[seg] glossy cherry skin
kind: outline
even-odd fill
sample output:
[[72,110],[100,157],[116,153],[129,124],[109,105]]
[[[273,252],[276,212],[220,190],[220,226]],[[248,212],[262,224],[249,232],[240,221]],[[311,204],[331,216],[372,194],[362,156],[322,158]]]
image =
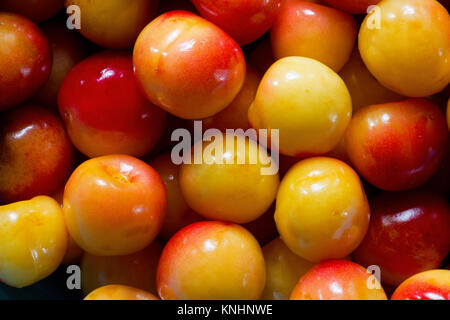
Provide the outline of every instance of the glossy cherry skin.
[[2,0],[0,3],[0,11],[4,11],[11,12],[24,16],[33,21],[37,23],[41,22],[48,19],[52,17],[62,10],[64,6],[64,0],[23,0],[19,1],[15,0]]
[[126,154],[138,157],[148,153],[155,145],[163,134],[166,120],[166,113],[146,100],[139,90],[134,78],[131,56],[125,52],[102,52],[84,60],[73,68],[68,74],[61,85],[58,100],[60,113],[64,121],[71,139],[75,146],[84,154],[90,157],[96,157],[109,154]]
[[403,282],[398,286],[391,298],[391,300],[450,300],[450,270],[431,270],[423,272],[414,275]]
[[86,295],[98,288],[107,285],[113,284],[126,285],[147,291],[156,295],[156,270],[161,253],[163,249],[163,245],[158,241],[153,241],[149,246],[133,254],[117,256],[95,256],[88,253],[84,253],[81,263],[81,278],[82,290]]
[[160,177],[156,171],[145,163],[135,158],[124,155],[111,155],[88,160],[80,165],[73,173],[65,187],[63,203],[63,210],[70,235],[82,249],[94,255],[105,256],[124,255],[133,253],[143,249],[154,240],[162,226],[165,215],[167,200],[166,190]]
[[44,35],[34,23],[24,17],[14,14],[0,12],[0,74],[2,75],[0,79],[0,112],[15,106],[16,106],[32,97],[35,93],[45,82],[48,78],[50,74],[52,62],[51,51],[47,40]]
[[205,119],[203,119],[203,126],[204,130],[211,128],[215,128],[220,130],[225,133],[227,129],[241,129],[246,130],[250,128],[247,116],[248,114],[248,110],[255,98],[258,87],[262,77],[262,75],[258,70],[251,66],[247,66],[246,75],[242,88],[231,104],[221,111],[213,116]]
[[311,58],[320,61],[332,69],[337,72],[342,68],[349,58],[355,43],[357,32],[357,26],[352,16],[346,13],[321,5],[300,0],[284,0],[279,14],[271,30],[271,40],[274,56],[278,59],[290,56],[299,56]]
[[256,129],[268,129],[268,135],[270,139],[271,129],[279,129],[279,143],[278,148],[282,155],[300,157],[325,154],[333,149],[341,140],[350,121],[352,112],[350,95],[344,82],[336,73],[325,65],[313,59],[302,57],[288,57],[276,61],[265,74],[258,88],[255,99],[248,111],[248,119],[252,127]]
[[256,240],[249,232],[239,225],[213,221],[198,222],[184,228],[174,235],[163,250],[157,270],[157,284],[160,297],[165,300],[231,300],[252,300],[260,298],[265,282],[265,265],[261,248]]
[[[212,143],[198,141],[193,148],[194,159],[196,149],[201,150],[204,157],[203,163],[185,163],[180,166],[180,184],[182,192],[187,203],[195,212],[208,219],[226,221],[243,224],[255,220],[263,215],[269,208],[275,199],[279,184],[279,175],[275,172],[271,174],[262,174],[264,169],[269,170],[273,160],[266,151],[257,142],[241,135],[236,136],[234,145],[227,143],[226,135],[223,136],[223,151],[216,150],[209,160],[208,148],[211,152]],[[249,162],[254,155],[254,162]]]
[[74,161],[74,151],[60,119],[53,112],[41,107],[28,105],[19,107],[1,115],[0,124],[0,204],[26,200],[39,195],[49,195],[55,192],[63,185],[73,169]]
[[79,7],[81,15],[80,19],[81,25],[80,33],[89,40],[103,47],[113,49],[125,49],[132,48],[141,30],[153,19],[156,14],[158,0],[136,0],[132,1],[126,0],[65,0],[65,7],[75,5]]
[[438,268],[450,250],[450,206],[444,198],[435,194],[418,191],[410,191],[401,193],[383,193],[374,198],[371,202],[371,219],[368,232],[363,241],[353,255],[355,261],[365,266],[378,265],[381,270],[381,282],[396,286],[409,277],[417,273],[428,270]]
[[[436,0],[397,0],[395,1],[383,1],[378,4],[379,9],[372,14],[367,16],[360,29],[358,45],[363,61],[372,74],[386,87],[402,95],[410,97],[425,97],[442,91],[448,84],[450,80],[450,17],[448,11]],[[378,19],[382,27],[376,27],[370,22],[374,19]]]
[[134,50],[133,58],[136,78],[147,97],[151,101],[173,115],[186,119],[199,119],[211,116],[225,108],[235,98],[242,86],[245,75],[245,61],[242,51],[237,43],[226,33],[210,22],[196,15],[186,11],[171,11],[160,16],[147,25],[138,37]]
[[166,241],[167,241],[179,230],[188,225],[198,221],[203,220],[203,218],[193,211],[187,204],[183,196],[180,185],[179,170],[179,166],[172,162],[170,154],[164,154],[151,161],[150,164],[160,175],[165,185],[167,193],[168,200],[166,216],[163,226],[159,234],[159,237]]
[[370,214],[369,205],[361,182],[355,171],[349,166],[343,162],[335,159],[323,157],[307,158],[299,162],[290,169],[282,181],[277,195],[275,219],[280,236],[288,247],[299,256],[313,262],[317,262],[329,259],[340,259],[346,257],[358,247],[367,232]]
[[108,285],[99,288],[95,290],[85,297],[84,300],[159,300],[156,296],[150,293],[143,290],[123,285]]
[[0,277],[0,281],[8,285],[19,288],[33,284],[51,274],[60,265],[66,251],[68,236],[60,206],[55,200],[46,196],[40,196],[26,201],[21,201],[0,207]]
[[281,4],[281,0],[239,0],[235,1],[225,0],[192,0],[198,11],[203,17],[221,28],[230,35],[242,46],[250,43],[256,40],[266,33],[272,25],[279,11]]
[[89,50],[87,42],[77,31],[67,29],[65,25],[65,20],[58,19],[43,23],[40,27],[47,38],[52,49],[53,61],[50,76],[34,97],[32,101],[43,106],[57,109],[57,99],[60,86],[64,78],[72,68],[89,54]]
[[325,3],[337,9],[353,14],[362,14],[367,13],[367,11],[370,6],[378,4],[381,0],[324,0]]
[[[377,279],[363,267],[350,261],[342,260],[329,260],[316,265],[307,272],[299,281],[292,293],[290,300],[388,300],[385,293]],[[372,284],[373,288],[369,288],[368,284]]]
[[315,264],[302,258],[293,253],[284,243],[279,237],[263,247],[263,252],[266,265],[266,272],[267,276],[266,281],[266,285],[262,295],[261,299],[266,300],[288,300],[293,290],[301,277]]
[[352,100],[353,113],[362,108],[369,105],[386,103],[395,101],[404,100],[405,98],[381,85],[373,76],[369,71],[362,60],[359,53],[358,48],[355,48],[349,60],[340,71],[339,74],[344,81],[350,93]]
[[383,190],[396,191],[411,189],[420,185],[427,181],[438,168],[440,164],[446,144],[447,132],[444,114],[434,104],[424,99],[410,99],[397,102],[369,106],[358,111],[351,121],[346,133],[346,144],[349,157],[352,163],[359,173],[370,183]]

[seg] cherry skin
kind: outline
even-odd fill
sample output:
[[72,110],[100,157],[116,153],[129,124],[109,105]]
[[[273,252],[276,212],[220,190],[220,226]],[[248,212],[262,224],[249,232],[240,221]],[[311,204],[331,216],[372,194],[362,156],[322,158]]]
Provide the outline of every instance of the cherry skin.
[[288,172],[282,181],[277,195],[275,217],[276,224],[281,237],[290,250],[306,260],[317,262],[329,259],[340,259],[346,257],[358,247],[367,232],[370,215],[369,205],[361,182],[355,171],[349,166],[343,162],[335,159],[323,157],[316,157],[303,160],[294,165]]
[[381,0],[324,0],[325,3],[337,9],[353,14],[362,14],[367,13],[367,11],[370,6],[378,4]]
[[359,173],[370,183],[381,189],[389,191],[397,191],[411,189],[420,185],[427,181],[438,168],[440,164],[446,144],[447,130],[444,116],[437,106],[425,99],[410,99],[402,101],[370,106],[359,110],[354,116],[350,123],[345,136],[348,155],[352,163]]
[[263,247],[263,252],[266,264],[267,277],[266,280],[266,285],[261,299],[266,300],[288,300],[299,279],[315,264],[302,258],[293,253],[284,243],[279,237]]
[[215,24],[221,28],[230,35],[242,46],[250,43],[261,37],[265,33],[269,30],[277,15],[281,4],[281,0],[234,0],[231,6],[230,0],[192,0],[198,11],[203,17]]
[[357,26],[352,16],[346,13],[321,5],[300,0],[284,0],[279,14],[271,30],[271,40],[274,56],[278,59],[290,56],[299,56],[311,58],[320,61],[332,69],[337,72],[342,68],[349,58],[355,43],[357,32]]
[[60,86],[64,78],[67,74],[74,66],[88,55],[89,51],[87,42],[79,33],[74,30],[68,30],[65,25],[65,20],[58,19],[46,22],[40,25],[43,32],[47,38],[52,49],[53,58],[53,62],[50,76],[43,86],[39,90],[32,100],[33,102],[43,106],[57,109],[57,99]]
[[156,237],[162,226],[165,215],[167,200],[166,190],[160,177],[156,171],[145,163],[135,158],[124,155],[111,155],[91,159],[83,163],[73,172],[65,187],[63,203],[63,210],[67,227],[70,235],[83,250],[94,255],[103,256],[110,256],[130,254],[141,250],[150,244]]
[[[447,10],[436,0],[389,0],[380,2],[377,9],[372,15],[368,15],[360,27],[358,46],[364,63],[377,80],[387,88],[402,95],[410,97],[425,97],[442,91],[450,81],[450,16]],[[374,26],[371,19],[380,20],[381,27]]]
[[0,122],[0,203],[9,203],[17,201],[26,200],[39,195],[50,195],[57,191],[65,182],[73,169],[74,163],[74,150],[61,121],[53,111],[37,106],[29,105],[18,107],[2,114]]
[[[268,154],[257,142],[242,135],[224,135],[222,151],[212,149],[212,143],[198,141],[193,148],[193,159],[195,155],[195,150],[201,150],[204,157],[202,163],[185,163],[181,165],[179,178],[182,193],[187,203],[195,212],[208,219],[226,221],[237,223],[248,223],[262,216],[269,208],[275,199],[279,183],[279,175],[269,168],[274,161]],[[267,174],[262,174],[264,170],[268,170]],[[209,155],[207,150],[212,151]],[[226,141],[231,140],[231,144]]]
[[332,150],[341,140],[350,121],[352,112],[352,104],[350,95],[344,82],[336,73],[325,65],[315,60],[304,57],[286,57],[275,62],[265,74],[258,88],[255,99],[248,111],[248,119],[252,127],[256,129],[267,129],[269,138],[271,134],[271,129],[279,129],[279,150],[282,155],[300,157],[324,154]]
[[54,16],[64,8],[64,0],[23,0],[19,1],[15,0],[2,0],[0,3],[0,11],[6,11],[15,13],[24,16],[33,21],[37,23],[41,22],[50,18]]
[[61,85],[58,101],[60,113],[66,125],[70,137],[75,146],[84,154],[90,157],[96,157],[109,154],[126,154],[138,157],[148,153],[155,145],[161,137],[164,131],[166,116],[165,112],[147,101],[140,92],[134,78],[131,57],[127,52],[102,52],[84,60],[73,68],[68,74]]
[[160,297],[165,300],[200,300],[204,299],[219,300],[253,300],[259,298],[264,287],[266,277],[264,260],[261,248],[256,240],[249,232],[239,225],[214,221],[206,221],[192,224],[182,229],[171,238],[164,249],[159,262],[157,273],[157,284]]
[[400,284],[395,291],[390,300],[450,300],[450,270],[429,270],[412,276]]
[[51,274],[61,263],[67,248],[68,236],[60,206],[54,199],[46,196],[39,196],[30,200],[17,202],[0,207],[0,253],[0,282],[17,288],[21,288],[35,283]]
[[222,110],[231,103],[243,85],[245,74],[245,61],[242,51],[237,43],[228,35],[218,27],[206,20],[192,13],[185,11],[171,11],[160,16],[147,25],[138,37],[134,50],[133,58],[136,78],[148,99],[168,112],[178,117],[186,119],[199,119],[211,116]]
[[51,52],[47,39],[37,26],[29,20],[21,16],[14,14],[0,12],[0,75],[0,112],[20,104],[33,96],[49,77],[52,63]]
[[[366,269],[359,265],[350,261],[342,260],[329,260],[316,265],[308,271],[305,275],[301,277],[289,300],[388,300],[385,293],[377,279],[369,273]],[[373,288],[368,287],[368,283],[372,283]]]
[[159,300],[156,296],[150,293],[140,289],[123,285],[106,285],[95,290],[85,297],[84,300]]
[[353,255],[355,261],[365,266],[378,265],[381,270],[381,281],[386,284],[397,285],[411,276],[422,271],[438,268],[450,250],[450,207],[447,201],[438,195],[421,191],[410,191],[401,193],[383,193],[375,197],[371,202],[371,219],[368,231],[364,239]]
[[110,0],[106,1],[102,0],[65,0],[65,6],[68,7],[75,5],[79,7],[81,16],[80,19],[81,24],[80,33],[89,40],[103,47],[111,49],[125,49],[132,48],[140,32],[156,15],[158,0]]

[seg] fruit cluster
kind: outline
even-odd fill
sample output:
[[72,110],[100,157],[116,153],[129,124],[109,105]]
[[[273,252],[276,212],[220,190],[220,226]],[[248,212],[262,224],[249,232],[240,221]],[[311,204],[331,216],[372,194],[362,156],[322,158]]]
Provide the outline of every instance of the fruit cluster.
[[[82,289],[87,299],[302,299],[441,299],[450,300],[450,208],[448,200],[450,193],[450,19],[446,0],[159,0],[8,0],[0,0],[0,282],[20,289],[46,278],[61,265],[80,264]],[[174,159],[177,137],[195,132],[179,162]],[[194,138],[198,121],[211,134]],[[277,170],[269,174],[261,174],[275,162]]]

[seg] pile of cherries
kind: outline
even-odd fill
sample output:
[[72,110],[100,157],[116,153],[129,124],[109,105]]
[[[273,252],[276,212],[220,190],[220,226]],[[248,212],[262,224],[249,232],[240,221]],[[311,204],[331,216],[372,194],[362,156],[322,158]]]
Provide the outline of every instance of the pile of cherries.
[[[450,300],[450,208],[448,198],[450,194],[450,19],[447,0],[100,0],[0,0],[0,282],[19,289],[41,281],[62,265],[80,264],[82,289],[87,299],[167,300],[172,299],[255,299]],[[193,135],[197,121],[212,134],[199,139],[190,139],[181,163],[174,160],[176,128]],[[191,161],[197,149],[203,156],[214,148],[210,161]],[[228,137],[230,128],[236,130],[231,149],[219,133]],[[271,174],[261,173],[275,162],[277,169]],[[256,162],[247,161],[257,153]],[[267,133],[265,144],[261,132]]]

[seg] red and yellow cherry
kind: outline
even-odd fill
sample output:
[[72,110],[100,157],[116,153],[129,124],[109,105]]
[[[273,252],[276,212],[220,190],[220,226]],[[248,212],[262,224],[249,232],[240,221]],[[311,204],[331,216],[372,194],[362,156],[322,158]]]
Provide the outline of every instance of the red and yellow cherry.
[[204,299],[213,300],[254,300],[259,298],[264,288],[266,275],[264,259],[261,248],[256,240],[249,232],[239,225],[213,221],[195,223],[182,229],[171,238],[164,249],[159,262],[157,273],[157,283],[159,296],[165,300],[200,300]]
[[344,260],[330,260],[318,264],[310,269],[306,274],[302,276],[292,293],[290,300],[387,300],[387,296],[377,279],[363,267],[350,261]]
[[367,13],[370,6],[378,4],[381,0],[324,0],[325,3],[337,9],[353,14],[362,14]]
[[136,0],[132,1],[126,0],[65,0],[65,6],[68,7],[75,5],[79,7],[81,27],[79,31],[85,37],[89,40],[103,47],[113,49],[125,49],[132,48],[141,30],[153,19],[156,14],[158,0]]
[[284,243],[279,237],[263,247],[263,252],[266,265],[266,285],[262,295],[261,299],[266,300],[288,300],[293,290],[301,277],[310,269],[314,266],[314,263],[308,261],[294,254]]
[[0,207],[0,238],[4,240],[0,242],[0,281],[10,286],[21,288],[35,283],[53,273],[60,264],[66,251],[68,236],[62,212],[59,204],[51,198],[46,196],[40,196],[29,200],[14,203]]
[[33,102],[46,107],[57,108],[57,100],[59,88],[66,74],[79,62],[87,56],[89,52],[87,42],[75,31],[69,31],[66,27],[63,20],[52,20],[41,25],[41,28],[48,40],[52,49],[53,57],[53,62],[50,76],[43,86],[39,90],[33,98]]
[[431,270],[419,273],[407,279],[398,286],[391,298],[391,300],[450,300],[450,270]]
[[[264,76],[259,86],[255,100],[249,108],[248,117],[250,124],[255,129],[279,129],[279,152],[284,155],[297,157],[324,154],[332,150],[341,140],[350,121],[352,112],[352,104],[350,95],[344,82],[335,72],[323,64],[313,59],[302,57],[288,57],[279,60],[273,64]],[[267,136],[271,137],[271,130],[269,130]]]
[[15,0],[2,0],[0,3],[0,11],[4,11],[11,12],[24,16],[33,21],[37,23],[44,21],[54,16],[64,8],[64,0],[23,0],[19,1]]
[[342,68],[349,58],[355,43],[357,32],[357,26],[352,16],[346,13],[321,5],[300,0],[284,0],[279,14],[272,27],[270,36],[274,55],[277,59],[292,56],[297,56],[308,57],[320,61],[332,69],[337,72]]
[[240,91],[231,104],[221,111],[213,116],[203,120],[203,129],[215,128],[224,132],[228,129],[238,129],[240,128],[246,130],[250,128],[248,121],[248,110],[255,98],[258,87],[262,77],[259,71],[253,67],[247,66],[246,75],[244,83]]
[[357,174],[350,166],[339,160],[325,157],[316,157],[303,160],[299,162],[291,168],[281,182],[276,201],[275,221],[282,240],[284,241],[288,248],[301,257],[313,262],[317,262],[328,259],[340,259],[347,256],[356,249],[363,239],[368,228],[370,213],[369,205],[361,182]]
[[165,125],[166,113],[146,100],[139,90],[134,78],[131,56],[125,52],[111,52],[99,53],[84,60],[73,68],[64,79],[59,92],[59,111],[65,123],[70,137],[75,146],[84,154],[90,157],[96,157],[109,154],[126,154],[138,157],[148,153],[156,144],[163,134]]
[[163,226],[159,234],[159,237],[167,241],[178,231],[184,227],[195,222],[202,220],[203,219],[189,207],[184,199],[180,186],[179,173],[179,166],[172,162],[170,153],[158,157],[149,163],[160,175],[165,185],[167,193],[167,211]]
[[257,142],[241,135],[231,136],[226,134],[220,142],[207,142],[199,141],[193,146],[193,157],[195,161],[195,150],[201,150],[203,157],[201,163],[190,162],[182,164],[179,175],[181,190],[188,205],[196,212],[207,219],[228,221],[242,224],[255,220],[264,214],[269,208],[275,199],[279,183],[279,175],[275,172],[264,173],[264,169],[269,172],[274,160],[267,153],[265,149],[259,146]]
[[266,244],[274,239],[278,236],[278,233],[274,219],[274,213],[275,207],[273,204],[264,214],[257,219],[250,222],[242,225],[245,228],[257,239],[261,246]]
[[402,96],[386,88],[379,83],[368,70],[361,58],[358,50],[356,47],[349,60],[339,73],[339,74],[344,81],[351,95],[354,114],[355,112],[363,107],[375,104],[379,104],[396,101],[404,99]]
[[148,99],[168,112],[176,116],[186,119],[200,119],[214,115],[229,105],[239,92],[243,84],[245,75],[245,61],[242,51],[237,43],[226,33],[210,22],[196,15],[186,11],[171,11],[160,16],[147,25],[138,37],[134,50],[133,58],[136,78]]
[[153,241],[151,244],[142,250],[132,254],[117,256],[96,256],[86,253],[83,256],[81,264],[81,277],[82,289],[85,294],[89,293],[100,287],[112,284],[126,285],[144,290],[156,295],[156,270],[161,253],[163,249],[163,245],[157,241]]
[[123,285],[106,285],[95,290],[85,297],[84,300],[159,300],[159,298],[152,294],[143,290]]
[[45,36],[35,24],[29,20],[21,16],[15,14],[0,12],[0,112],[20,104],[32,97],[48,78],[50,74],[52,62],[51,51],[49,44]]
[[63,210],[66,222],[70,235],[83,250],[94,255],[105,256],[124,255],[133,253],[141,250],[151,243],[161,229],[165,215],[167,199],[166,191],[162,180],[156,171],[145,163],[135,158],[124,155],[111,155],[88,160],[77,168],[67,182],[64,193]]
[[217,25],[230,35],[242,46],[250,43],[256,40],[265,34],[272,25],[277,16],[281,4],[281,0],[237,0],[230,4],[229,0],[191,0],[201,15],[206,19]]
[[346,132],[346,146],[349,157],[356,170],[370,183],[383,190],[396,191],[411,189],[420,185],[427,181],[439,167],[446,144],[447,132],[445,117],[436,105],[424,99],[410,99],[402,101],[370,106],[359,110],[354,116]]
[[381,268],[381,282],[391,285],[398,285],[410,276],[423,271],[439,268],[450,249],[450,207],[446,199],[435,194],[418,191],[410,191],[401,193],[383,193],[375,197],[371,202],[371,217],[369,229],[364,239],[353,255],[355,261],[364,266],[377,265]]
[[252,50],[248,56],[248,61],[247,59],[248,64],[253,66],[259,70],[263,75],[275,61],[275,59],[273,55],[272,50],[270,39],[266,38],[256,45],[256,47]]
[[[445,88],[450,81],[450,17],[448,11],[436,0],[388,0],[378,3],[378,9],[372,14],[377,16],[368,15],[361,26],[359,37],[359,48],[363,60],[368,69],[382,85],[402,95],[410,97],[425,97],[441,91]],[[381,24],[381,27],[374,26],[369,19],[378,19]]]
[[57,191],[65,182],[73,169],[74,161],[74,151],[63,125],[57,115],[47,109],[36,106],[29,105],[19,107],[2,114],[0,122],[0,204],[26,200],[39,195],[49,195]]

